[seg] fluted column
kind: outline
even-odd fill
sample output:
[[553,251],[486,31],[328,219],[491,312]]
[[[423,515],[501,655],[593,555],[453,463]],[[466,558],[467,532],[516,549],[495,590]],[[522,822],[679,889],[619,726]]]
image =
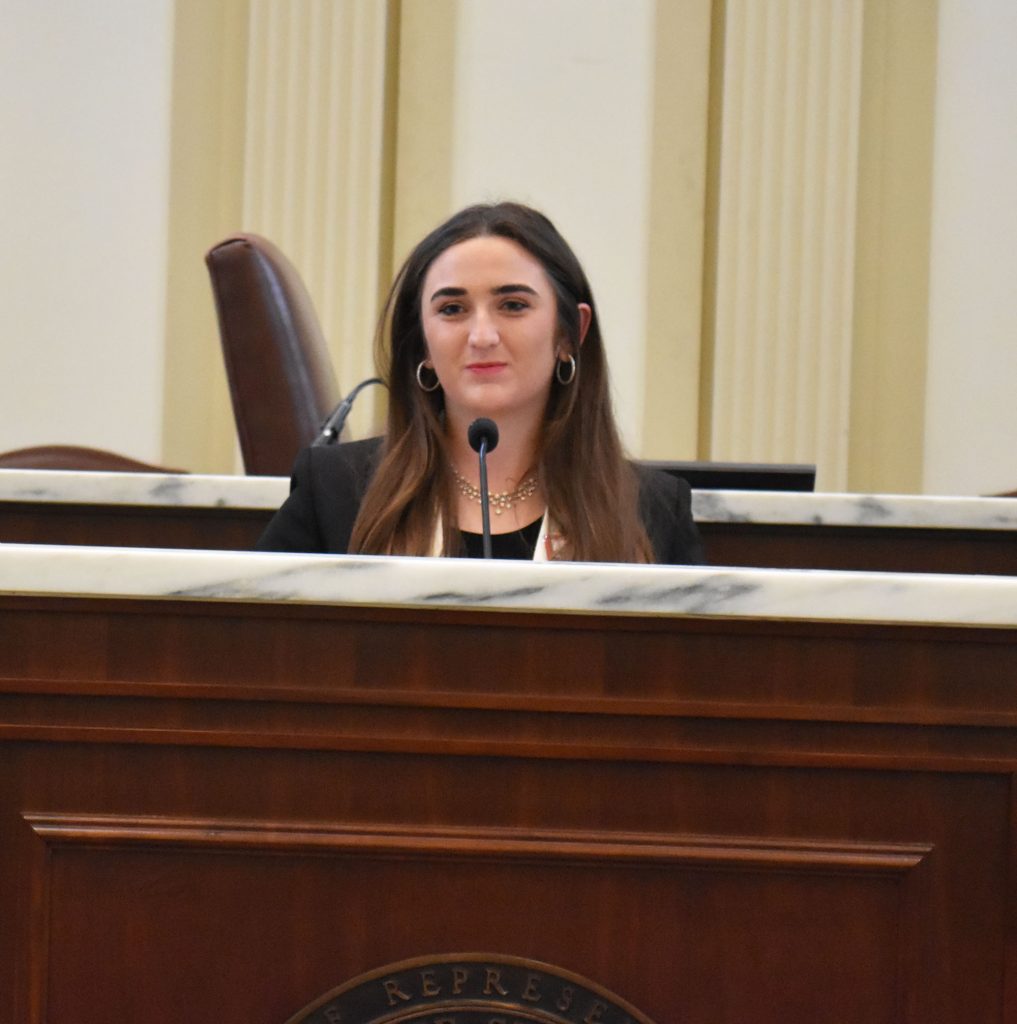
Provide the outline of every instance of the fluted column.
[[[333,356],[340,388],[344,392],[373,372],[372,341],[377,316],[386,219],[384,179],[387,4],[378,0],[252,0],[250,14],[243,194],[244,226],[270,237],[299,268],[318,311]],[[361,395],[352,422],[359,436],[373,418],[379,396],[374,388]]]
[[717,183],[716,250],[709,457],[721,460],[816,461],[821,488],[838,489],[846,485],[849,418],[863,0],[730,0],[726,16],[720,158]]

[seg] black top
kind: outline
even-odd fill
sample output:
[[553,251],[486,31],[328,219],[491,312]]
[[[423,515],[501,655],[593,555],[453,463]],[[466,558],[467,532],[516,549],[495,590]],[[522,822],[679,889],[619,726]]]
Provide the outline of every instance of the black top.
[[[518,530],[505,533],[491,535],[491,547],[492,559],[533,559],[543,517],[541,516],[526,526]],[[464,545],[466,558],[483,558],[483,534],[465,531],[459,531]]]
[[[258,550],[315,553],[347,553],[352,528],[381,451],[382,438],[304,449],[297,458],[291,479],[290,495],[269,523],[257,544]],[[640,484],[639,511],[657,562],[663,564],[701,564],[705,561],[701,542],[691,514],[691,492],[686,481],[635,464]]]

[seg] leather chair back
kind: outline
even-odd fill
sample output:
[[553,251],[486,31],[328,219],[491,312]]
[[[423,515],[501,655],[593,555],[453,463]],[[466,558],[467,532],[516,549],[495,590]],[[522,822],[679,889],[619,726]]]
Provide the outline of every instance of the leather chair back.
[[217,311],[224,357],[245,472],[249,475],[288,475],[299,449],[314,440],[324,419],[341,399],[330,357],[311,298],[294,266],[273,243],[255,234],[245,233],[231,236],[214,246],[206,255]]

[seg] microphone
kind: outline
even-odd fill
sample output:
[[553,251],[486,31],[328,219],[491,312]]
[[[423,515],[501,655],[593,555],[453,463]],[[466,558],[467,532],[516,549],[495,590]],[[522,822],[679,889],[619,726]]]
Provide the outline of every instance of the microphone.
[[468,440],[471,447],[478,453],[479,459],[483,542],[483,555],[486,560],[492,558],[491,547],[489,494],[486,461],[486,455],[496,448],[499,439],[498,426],[489,418],[478,418],[471,423],[468,429]]
[[361,390],[372,384],[383,384],[382,380],[376,376],[359,383],[346,397],[342,399],[322,424],[318,437],[312,443],[312,447],[327,446],[332,445],[338,440],[354,402]]

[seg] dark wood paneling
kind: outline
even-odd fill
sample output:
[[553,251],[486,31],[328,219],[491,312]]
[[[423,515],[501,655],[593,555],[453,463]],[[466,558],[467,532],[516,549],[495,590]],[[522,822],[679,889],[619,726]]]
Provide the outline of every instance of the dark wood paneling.
[[19,543],[215,550],[251,550],[271,516],[270,511],[223,508],[178,508],[170,506],[128,506],[0,501],[0,543]]
[[1014,930],[1013,772],[1017,771],[1017,631],[187,603],[5,598],[0,607],[0,1022],[140,1020],[153,1024],[192,1020],[277,1024],[350,977],[394,961],[441,952],[482,951],[545,961],[592,978],[662,1024],[872,1022],[1015,1024],[1008,950]]
[[[751,523],[700,523],[700,528],[710,564],[720,566],[1017,575],[1017,539],[1014,531],[917,528],[824,526]],[[251,550],[271,516],[271,511],[221,508],[197,509],[162,507],[109,506],[0,501],[0,542],[141,547],[190,548],[210,550]]]
[[797,525],[733,523],[704,523],[700,527],[711,565],[897,572],[940,572],[966,574],[1017,575],[1017,539],[1013,530],[986,530],[926,528]]
[[[879,870],[856,854],[817,850],[814,858],[764,848],[757,857],[683,859],[680,853],[634,857],[592,839],[574,851],[537,832],[517,857],[496,841],[489,850],[467,831],[447,851],[385,841],[381,848],[313,845],[313,852],[245,841],[243,854],[183,841],[142,848],[57,846],[50,855],[51,972],[66,982],[48,1008],[55,1019],[71,1019],[82,993],[104,1019],[146,1019],[150,1001],[185,1020],[200,1005],[203,1020],[283,1021],[302,999],[391,956],[392,950],[443,952],[464,949],[526,951],[547,961],[580,966],[634,997],[656,1020],[830,1020],[828,999],[836,998],[843,1019],[893,1022],[899,989],[924,999],[919,975],[902,983],[896,967],[910,905],[924,903],[921,882],[911,873],[917,857],[873,854]],[[129,976],[147,976],[152,959],[175,967],[133,990],[118,984],[106,965],[114,959]],[[842,955],[851,934],[869,955],[849,960]],[[776,921],[784,935],[776,944],[769,937]],[[83,898],[93,911],[86,917],[75,910]],[[701,927],[710,918],[724,921],[723,929]],[[757,1004],[762,995],[771,1005],[762,1017]],[[308,906],[327,905],[329,913],[309,913]],[[272,957],[250,955],[270,944]],[[720,994],[727,1009],[715,1012]]]

